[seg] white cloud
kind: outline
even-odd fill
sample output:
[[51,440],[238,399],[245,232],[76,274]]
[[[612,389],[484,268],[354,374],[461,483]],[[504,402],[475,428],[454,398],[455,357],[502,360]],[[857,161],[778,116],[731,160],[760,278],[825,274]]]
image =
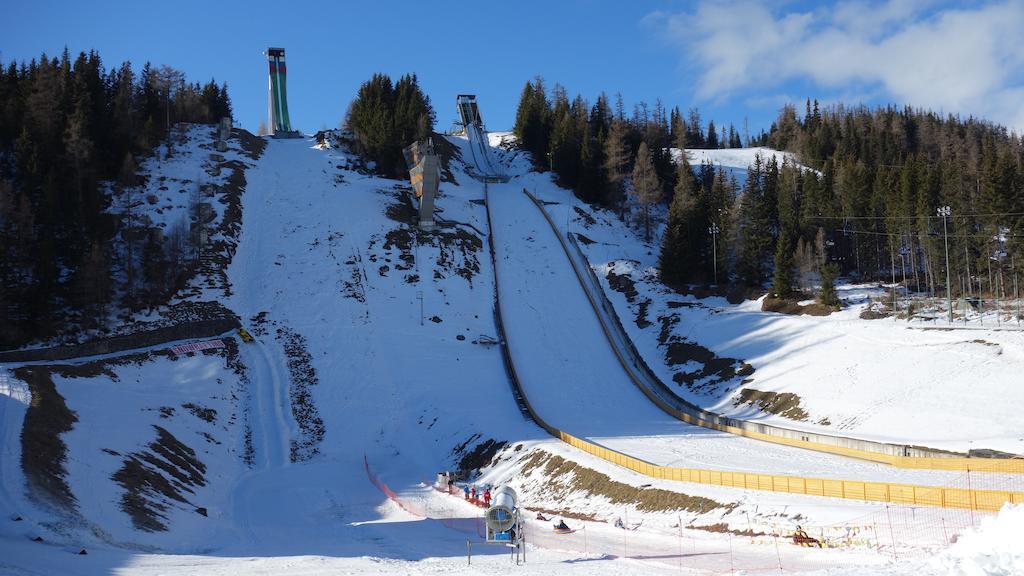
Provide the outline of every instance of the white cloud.
[[897,103],[984,117],[1024,131],[1024,11],[1024,0],[1005,0],[965,9],[935,8],[934,3],[908,0],[869,1],[855,0],[808,12],[778,10],[761,2],[701,2],[693,14],[652,13],[646,21],[659,23],[699,72],[696,94],[699,99],[722,99],[756,90],[775,90],[790,80],[809,80],[828,90],[878,90]]

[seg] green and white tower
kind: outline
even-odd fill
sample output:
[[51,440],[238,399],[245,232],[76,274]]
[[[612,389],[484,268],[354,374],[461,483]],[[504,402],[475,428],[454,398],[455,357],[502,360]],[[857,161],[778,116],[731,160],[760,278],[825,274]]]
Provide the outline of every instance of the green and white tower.
[[286,93],[286,75],[285,52],[284,48],[276,48],[272,47],[267,50],[269,65],[269,82],[268,105],[269,134],[287,137],[293,134],[289,117]]

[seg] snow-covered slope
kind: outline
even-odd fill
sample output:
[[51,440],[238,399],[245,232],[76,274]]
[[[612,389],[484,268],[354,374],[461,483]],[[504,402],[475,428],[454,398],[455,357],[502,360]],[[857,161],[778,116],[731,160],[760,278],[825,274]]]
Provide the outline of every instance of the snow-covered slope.
[[[312,140],[271,141],[261,162],[248,171],[240,245],[228,271],[231,297],[221,302],[240,316],[258,342],[238,346],[249,381],[238,391],[238,380],[209,368],[202,372],[208,386],[220,386],[228,405],[214,407],[227,419],[234,401],[242,414],[234,425],[222,422],[227,438],[215,437],[229,453],[210,458],[233,469],[208,480],[208,485],[231,494],[231,501],[208,504],[209,517],[195,526],[170,519],[171,531],[148,534],[115,534],[116,541],[157,545],[166,550],[188,550],[183,542],[199,541],[206,548],[286,549],[320,532],[324,543],[333,542],[338,533],[313,528],[324,515],[342,518],[350,506],[375,507],[381,495],[371,487],[358,492],[338,481],[343,475],[360,482],[363,454],[380,463],[384,477],[397,470],[403,482],[418,481],[453,463],[483,440],[528,439],[541,436],[541,431],[524,420],[512,396],[498,348],[477,342],[495,336],[490,267],[481,231],[486,229],[480,189],[444,184],[439,201],[444,225],[430,234],[414,231],[409,186],[356,172],[344,151],[317,148]],[[160,423],[160,406],[177,406],[175,418],[192,418],[179,405],[214,391],[197,392],[178,385],[187,373],[147,360],[141,380],[154,389],[136,400],[111,396],[119,385],[108,374],[95,374],[96,393],[80,396],[78,381],[56,383],[79,421],[68,434],[72,462],[106,458],[102,447],[124,454],[148,440],[111,418],[104,410],[138,413]],[[112,471],[90,465],[95,482],[80,482],[74,465],[68,478],[76,498],[98,508],[96,512],[82,511],[92,523],[105,526],[108,514],[124,525],[115,482],[106,481],[103,496],[94,490]],[[297,524],[308,527],[296,531],[296,541],[281,540],[279,529]],[[245,466],[245,435],[251,434],[251,466]],[[281,492],[281,486],[307,486],[303,490]],[[121,443],[105,442],[110,435],[119,435]],[[16,503],[7,510],[30,509]],[[18,463],[5,460],[5,467],[16,468]],[[118,381],[136,377],[118,374]]]
[[[780,167],[784,161],[799,165],[794,154],[780,151],[765,147],[752,147],[748,148],[724,149],[687,149],[687,160],[695,171],[704,163],[710,164],[717,169],[724,169],[727,174],[735,178],[741,187],[746,179],[747,168],[754,164],[756,156],[760,155],[763,162],[767,162],[770,158],[775,158]],[[677,148],[671,148],[670,152],[674,161],[678,162],[682,152]]]
[[[504,573],[514,569],[504,549],[474,546],[473,566],[465,567],[466,533],[451,527],[453,518],[473,524],[480,511],[422,484],[492,440],[509,443],[494,461],[486,453],[468,468],[485,467],[479,482],[514,483],[531,509],[564,509],[585,516],[594,540],[556,540],[542,523],[532,524],[531,573],[678,573],[681,559],[693,571],[772,566],[785,561],[788,571],[840,565],[878,566],[883,560],[868,547],[847,551],[776,550],[751,537],[684,530],[695,550],[690,557],[677,553],[685,525],[791,530],[795,521],[828,525],[885,511],[878,505],[656,481],[628,472],[560,443],[523,417],[513,396],[496,339],[484,188],[458,159],[469,157],[465,139],[449,138],[451,181],[441,184],[437,230],[419,233],[408,185],[361,172],[345,149],[319,145],[312,139],[270,140],[262,157],[246,169],[238,243],[223,286],[180,298],[212,298],[238,316],[257,341],[228,340],[229,349],[176,358],[161,352],[125,361],[122,356],[73,376],[56,376],[54,389],[77,420],[54,434],[67,444],[67,485],[79,504],[77,517],[28,502],[18,437],[30,409],[18,365],[0,368],[1,481],[0,573],[321,573]],[[774,448],[681,425],[654,408],[618,371],[550,229],[521,189],[528,188],[547,200],[592,214],[543,174],[532,172],[520,152],[498,152],[495,159],[514,180],[489,190],[509,346],[539,411],[565,429],[660,462],[853,477],[889,474],[880,467]],[[127,491],[111,477],[132,458],[164,470],[168,483],[184,486],[183,499],[159,498],[167,531],[139,531],[119,506]],[[615,500],[609,486],[635,494],[651,487],[717,503],[711,510],[668,504],[655,512]],[[598,214],[588,234],[635,257],[652,258],[629,230]],[[637,531],[634,552],[617,548],[621,535],[606,524],[620,510],[634,520],[651,519]],[[403,499],[419,503],[420,516],[404,511],[367,480],[367,465]],[[168,438],[153,426],[159,426],[191,450],[203,465],[202,482],[187,482],[164,467],[169,463],[188,480],[199,468]],[[605,475],[604,491],[576,483],[588,470]],[[578,228],[584,218],[576,210],[555,218]],[[945,482],[948,476],[921,474],[922,481]],[[914,475],[887,477],[919,481]],[[73,555],[85,545],[89,556]]]
[[[638,241],[625,241],[630,235],[611,214],[594,213],[592,226],[581,219],[573,220],[574,229],[595,243],[581,243],[626,328],[654,371],[680,396],[703,407],[735,417],[768,421],[789,427],[841,434],[888,442],[907,443],[957,451],[985,448],[1024,454],[1024,441],[1015,423],[1024,403],[1024,391],[1014,383],[1024,364],[1024,333],[1006,330],[946,330],[942,323],[930,327],[895,320],[862,320],[859,314],[886,290],[882,286],[840,285],[838,294],[848,305],[843,311],[824,317],[786,315],[761,311],[760,300],[731,305],[721,298],[702,298],[678,294],[660,284],[657,275],[657,252]],[[734,359],[753,368],[750,374],[706,369],[712,358]]]

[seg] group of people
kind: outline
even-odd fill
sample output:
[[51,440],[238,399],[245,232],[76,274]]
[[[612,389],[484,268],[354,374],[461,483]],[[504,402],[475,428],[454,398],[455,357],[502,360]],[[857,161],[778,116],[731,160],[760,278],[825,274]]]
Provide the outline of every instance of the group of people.
[[491,492],[489,487],[485,487],[484,491],[479,493],[475,485],[468,485],[463,487],[464,495],[465,499],[473,503],[482,503],[484,507],[489,507],[492,497]]

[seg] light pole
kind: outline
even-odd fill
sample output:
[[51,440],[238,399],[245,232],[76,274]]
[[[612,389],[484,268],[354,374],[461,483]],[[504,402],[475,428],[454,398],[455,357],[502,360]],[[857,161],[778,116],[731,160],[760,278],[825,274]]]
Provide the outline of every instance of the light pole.
[[948,307],[949,321],[952,325],[953,319],[953,312],[951,296],[949,258],[947,225],[946,222],[948,217],[951,216],[951,209],[948,205],[937,208],[937,214],[942,217],[946,266],[946,283]]
[[708,229],[709,232],[712,236],[713,258],[714,283],[717,287],[717,243],[716,238],[720,230],[716,223],[712,222]]

